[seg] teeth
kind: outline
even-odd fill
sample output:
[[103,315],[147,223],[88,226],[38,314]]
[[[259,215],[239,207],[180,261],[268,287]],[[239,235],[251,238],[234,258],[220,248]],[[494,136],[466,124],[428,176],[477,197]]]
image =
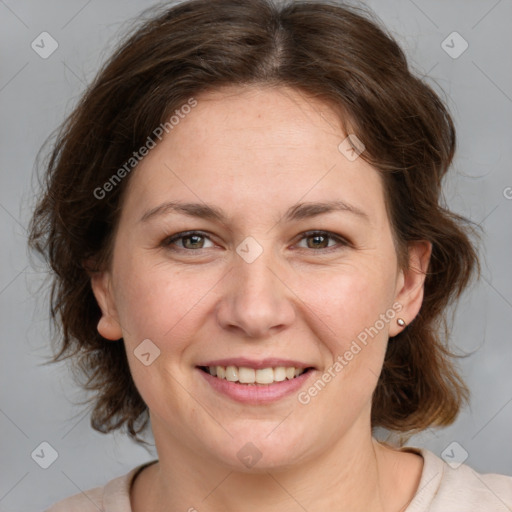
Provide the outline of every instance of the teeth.
[[238,381],[238,371],[236,367],[234,366],[228,366],[226,367],[225,376],[226,380],[231,381],[229,382],[234,382]]
[[255,376],[256,374],[255,370],[250,368],[240,367],[238,370],[238,379],[240,383],[254,383],[256,378]]
[[256,379],[255,379],[258,384],[269,384],[273,382],[274,382],[274,370],[271,368],[267,368],[263,369],[257,369],[255,373],[256,373]]
[[278,382],[283,381],[286,379],[286,368],[284,367],[278,367],[274,369],[274,380]]
[[225,379],[231,382],[238,382],[242,384],[270,384],[274,382],[281,382],[285,380],[290,380],[304,373],[305,368],[283,367],[256,369],[245,367],[228,366],[226,367],[220,366],[206,367],[211,376],[215,376],[220,379]]

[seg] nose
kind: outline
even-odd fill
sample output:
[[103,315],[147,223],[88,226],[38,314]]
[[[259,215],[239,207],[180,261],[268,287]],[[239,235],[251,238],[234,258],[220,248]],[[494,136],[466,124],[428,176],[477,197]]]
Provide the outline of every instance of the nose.
[[254,261],[250,264],[236,254],[235,260],[231,271],[222,291],[221,299],[217,307],[217,321],[223,329],[248,338],[266,338],[292,325],[296,314],[292,299],[293,295],[286,283],[283,270],[279,271],[270,251],[265,251]]

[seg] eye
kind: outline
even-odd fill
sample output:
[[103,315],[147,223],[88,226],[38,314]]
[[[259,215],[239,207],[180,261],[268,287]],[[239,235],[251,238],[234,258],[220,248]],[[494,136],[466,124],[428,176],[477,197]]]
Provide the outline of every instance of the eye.
[[341,237],[329,232],[325,231],[311,231],[303,234],[303,235],[300,241],[301,242],[305,240],[307,249],[331,249],[335,247],[336,243],[329,245],[329,241],[334,241],[338,243],[338,245],[345,246],[349,245],[348,242]]
[[166,247],[176,245],[178,249],[191,250],[197,250],[206,248],[214,246],[213,244],[205,248],[205,240],[209,240],[209,237],[205,234],[201,232],[195,231],[187,232],[179,233],[168,238],[163,241],[162,245]]
[[[194,251],[213,247],[213,244],[206,233],[198,231],[189,231],[176,234],[167,238],[162,242],[162,246],[172,249]],[[303,233],[299,242],[306,241],[306,246],[298,247],[309,249],[330,250],[337,249],[336,245],[341,246],[346,246],[350,245],[348,241],[337,235],[326,231],[311,231]],[[205,245],[207,240],[211,245]]]

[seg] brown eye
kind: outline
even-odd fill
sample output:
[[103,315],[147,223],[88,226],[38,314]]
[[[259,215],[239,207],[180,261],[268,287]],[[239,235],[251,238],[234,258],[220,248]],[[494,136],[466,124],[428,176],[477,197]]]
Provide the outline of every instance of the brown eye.
[[[322,231],[317,231],[315,232],[311,232],[305,233],[301,240],[306,240],[306,249],[329,249],[334,248],[337,244],[343,246],[349,245],[343,238],[328,232]],[[330,244],[330,240],[338,243],[334,243]]]
[[307,236],[308,244],[308,248],[326,248],[328,245],[329,241],[329,237],[324,235],[312,235],[308,237]]
[[202,248],[204,241],[203,237],[200,235],[188,235],[190,236],[182,237],[182,242],[184,247],[188,249],[195,249]]
[[162,244],[167,247],[172,246],[176,246],[178,249],[193,250],[205,249],[205,242],[210,239],[204,234],[200,232],[188,232],[184,233],[180,233],[171,237],[166,239]]

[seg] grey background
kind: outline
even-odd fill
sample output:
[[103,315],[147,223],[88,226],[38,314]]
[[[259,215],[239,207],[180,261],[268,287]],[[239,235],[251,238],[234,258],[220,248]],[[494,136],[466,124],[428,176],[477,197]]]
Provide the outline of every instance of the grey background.
[[[0,235],[1,239],[0,292],[1,344],[0,449],[2,465],[0,484],[0,511],[39,511],[57,500],[104,483],[157,456],[120,435],[102,435],[92,430],[83,408],[72,404],[83,397],[64,365],[39,366],[49,352],[48,304],[37,291],[43,275],[29,265],[26,246],[26,227],[34,201],[33,196],[35,155],[47,136],[63,121],[108,53],[124,23],[155,2],[136,0],[46,0],[0,0]],[[367,1],[407,51],[412,66],[437,88],[441,88],[458,126],[459,146],[452,176],[446,187],[446,199],[451,208],[480,224],[484,230],[483,277],[464,297],[456,313],[452,342],[457,351],[474,353],[459,364],[472,392],[471,407],[463,412],[452,427],[437,431],[429,430],[411,439],[409,445],[424,446],[439,455],[454,441],[469,453],[466,463],[480,472],[512,473],[512,380],[511,376],[512,280],[512,171],[512,61],[511,0],[379,0]],[[31,47],[31,43],[42,31],[48,31],[60,46],[48,59],[42,59]],[[43,440],[48,442],[58,451],[58,459],[45,471],[30,456]],[[467,50],[455,60],[440,45],[455,30],[470,44]],[[453,52],[460,48],[458,40],[447,40]]]

